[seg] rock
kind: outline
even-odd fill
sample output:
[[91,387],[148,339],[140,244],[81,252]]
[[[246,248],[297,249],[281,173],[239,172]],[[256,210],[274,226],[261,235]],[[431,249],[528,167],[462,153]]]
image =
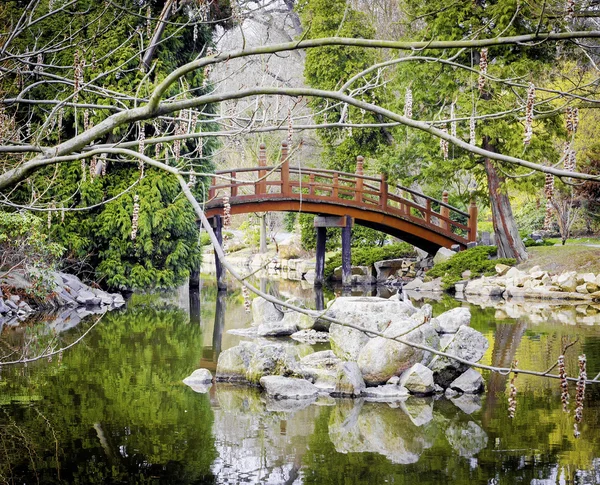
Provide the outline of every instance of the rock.
[[200,384],[204,384],[212,382],[213,377],[211,373],[208,369],[201,368],[191,372],[193,373],[182,381],[187,384],[191,384],[195,383]]
[[426,292],[441,292],[443,291],[441,277],[432,280],[428,282],[424,282],[421,286],[419,290],[419,291]]
[[461,392],[469,394],[477,394],[483,392],[484,388],[484,382],[481,374],[472,368],[470,368],[458,377],[450,384],[450,388],[454,389]]
[[345,362],[338,367],[336,378],[335,388],[331,395],[340,396],[349,396],[354,397],[359,396],[366,387],[360,370],[356,362]]
[[435,265],[448,260],[457,253],[447,248],[441,247],[436,253],[433,259]]
[[11,309],[6,305],[2,299],[0,299],[0,314],[5,314],[11,311]]
[[83,305],[88,306],[99,306],[102,300],[96,296],[93,292],[86,290],[80,290],[75,298],[76,301]]
[[470,415],[471,414],[480,410],[482,406],[481,403],[481,396],[474,394],[464,394],[450,399],[453,404],[466,414]]
[[18,306],[15,302],[10,299],[9,299],[5,302],[7,307],[12,311],[18,311],[19,307]]
[[583,284],[576,287],[576,292],[579,293],[583,294],[587,294],[589,293],[586,284]]
[[314,344],[329,341],[329,332],[321,332],[310,329],[308,330],[301,330],[292,334],[291,337],[293,339],[300,342],[304,342],[310,344]]
[[238,382],[246,380],[246,373],[252,357],[259,345],[249,342],[241,342],[239,345],[226,350],[220,353],[217,364],[216,373],[216,381],[229,381]]
[[434,393],[434,386],[433,373],[430,369],[419,363],[417,363],[402,373],[399,385],[406,388],[411,394],[419,394],[424,395]]
[[473,421],[470,421],[466,424],[459,422],[451,423],[446,430],[446,437],[452,448],[457,451],[460,456],[467,457],[472,457],[487,447],[488,437],[484,430]]
[[408,398],[409,392],[406,388],[396,385],[384,385],[376,387],[368,387],[363,390],[361,395],[365,397],[369,400],[384,401],[403,399]]
[[[313,318],[303,313],[291,310],[286,310],[283,317],[282,323],[289,326],[294,325],[296,326],[298,330],[311,329],[314,327],[315,322]],[[301,304],[296,302],[291,302],[296,306],[301,306]]]
[[[461,326],[444,351],[445,352],[473,363],[478,362],[483,356],[489,345],[487,339],[479,332],[468,326]],[[432,361],[428,366],[434,373],[434,382],[445,388],[449,386],[452,381],[469,368],[468,364],[459,363],[455,360],[439,356],[435,356]]]
[[577,283],[576,272],[568,272],[557,276],[555,284],[564,291],[571,292],[576,292]]
[[373,266],[375,270],[377,282],[385,282],[389,277],[393,277],[397,274],[399,270],[403,270],[406,266],[405,267],[406,259],[393,259],[391,260],[387,260],[375,262]]
[[296,359],[295,355],[290,355],[284,346],[279,344],[270,345],[257,346],[248,364],[246,375],[246,380],[251,383],[258,384],[261,378],[265,376],[275,375],[287,377],[294,377],[305,378]]
[[298,330],[296,323],[288,320],[287,322],[283,320],[277,321],[268,321],[260,323],[257,328],[257,336],[262,337],[279,337],[292,335],[294,333]]
[[439,333],[456,333],[460,327],[465,325],[467,326],[470,324],[471,316],[469,309],[465,307],[457,307],[441,314],[432,320],[432,327]]
[[260,377],[260,384],[265,390],[269,396],[281,399],[304,399],[315,398],[318,393],[318,389],[311,383],[303,379],[286,377],[275,375]]
[[496,272],[498,276],[504,276],[509,271],[511,267],[507,265],[503,264],[497,264],[495,267]]
[[[430,353],[384,337],[376,337],[369,340],[359,354],[357,362],[367,385],[377,385],[385,383],[391,376],[398,375],[416,363],[428,364],[431,359]],[[385,336],[393,338],[399,336],[405,341],[428,346],[435,349],[439,348],[439,337],[431,325],[427,324],[420,325],[413,320],[400,320],[394,322],[383,332]]]
[[[391,300],[373,297],[340,297],[333,301],[327,312],[327,316],[346,322],[354,323],[367,329],[380,332],[384,330],[393,321],[411,316],[417,312],[416,308],[409,303],[395,299]],[[329,329],[330,333],[331,348],[337,356],[344,360],[356,361],[361,350],[370,339],[363,332],[336,324],[331,324]]]
[[423,281],[419,278],[415,278],[415,279],[411,281],[405,285],[403,287],[404,290],[420,290],[422,285],[423,285]]
[[282,320],[284,316],[283,312],[276,308],[274,304],[261,297],[257,297],[252,300],[252,307],[253,325],[257,326],[264,323],[274,322]]
[[114,294],[113,296],[113,300],[112,305],[117,306],[121,306],[125,304],[125,301],[122,295],[120,294]]
[[392,376],[386,383],[386,385],[399,385],[400,379],[400,377],[398,376]]
[[193,390],[198,393],[205,393],[209,391],[212,385],[212,374],[206,369],[197,369],[189,376],[183,380],[184,385],[185,384]]
[[330,350],[312,353],[304,357],[300,361],[300,366],[303,373],[307,378],[311,380],[316,387],[327,392],[334,392],[336,387],[339,372],[343,362]]

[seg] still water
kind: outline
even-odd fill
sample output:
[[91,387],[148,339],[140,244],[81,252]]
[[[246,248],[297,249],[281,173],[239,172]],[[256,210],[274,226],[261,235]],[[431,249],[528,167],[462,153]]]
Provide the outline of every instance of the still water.
[[[580,438],[573,437],[574,388],[571,392],[570,414],[563,413],[558,382],[519,375],[515,382],[518,390],[516,416],[509,419],[506,376],[485,374],[487,391],[483,396],[456,400],[410,397],[406,402],[391,404],[324,398],[309,406],[288,409],[266,400],[257,389],[218,384],[207,394],[198,394],[180,382],[197,367],[215,368],[219,352],[238,343],[241,338],[226,331],[250,325],[239,290],[220,295],[208,280],[199,294],[178,293],[164,297],[133,295],[126,309],[106,314],[81,343],[50,360],[0,368],[0,483],[182,483],[361,484],[520,483],[535,484],[600,483],[600,390],[587,387]],[[483,361],[500,366],[518,360],[520,367],[544,370],[553,365],[563,346],[572,344],[566,354],[568,373],[576,374],[578,353],[587,354],[589,377],[600,372],[600,312],[592,307],[562,308],[543,305],[471,306],[473,326],[485,334],[492,344]],[[0,349],[17,349],[24,344],[42,346],[52,335],[52,322],[3,329]],[[297,296],[314,306],[313,291],[285,282],[265,284],[267,290],[284,297]],[[64,345],[75,340],[98,318],[91,316],[76,327],[57,335]],[[434,315],[465,302],[447,299],[434,303]]]

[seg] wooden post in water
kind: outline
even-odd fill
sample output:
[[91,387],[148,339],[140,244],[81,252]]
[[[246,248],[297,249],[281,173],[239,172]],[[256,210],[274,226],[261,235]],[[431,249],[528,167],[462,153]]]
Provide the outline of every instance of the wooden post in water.
[[315,275],[314,286],[322,286],[324,281],[324,267],[325,263],[326,241],[326,235],[327,227],[316,227],[316,258]]
[[[225,270],[215,250],[215,262],[217,283],[217,287],[220,291],[226,289],[225,276]],[[215,215],[212,219],[212,223],[215,235],[220,245],[222,246],[223,241],[222,226],[223,228],[222,215]]]
[[352,282],[351,259],[351,236],[352,218],[349,216],[345,216],[345,224],[342,230],[342,287],[350,287]]
[[[440,214],[442,217],[449,218],[449,209],[447,206],[441,205],[440,208]],[[449,196],[448,192],[445,189],[442,195],[442,201],[444,204],[448,204],[448,200]],[[442,219],[440,221],[440,227],[445,230],[448,230],[449,228],[448,222]]]
[[363,177],[363,170],[364,158],[361,156],[357,156],[356,163],[356,172],[357,178],[356,177],[355,195],[355,199],[358,203],[362,202],[363,182],[362,175]]
[[291,189],[289,183],[289,168],[288,151],[288,147],[287,142],[283,141],[281,147],[281,184],[281,194],[284,196],[289,196],[291,193]]
[[[266,180],[262,178],[266,176],[266,170],[258,170],[258,175],[259,179],[256,184],[255,193],[258,194],[266,194]],[[259,163],[259,167],[266,167],[266,146],[263,142],[259,148],[259,157],[258,161]]]
[[469,208],[468,234],[468,242],[473,242],[477,240],[477,223],[478,211],[474,194],[472,194],[470,203]]

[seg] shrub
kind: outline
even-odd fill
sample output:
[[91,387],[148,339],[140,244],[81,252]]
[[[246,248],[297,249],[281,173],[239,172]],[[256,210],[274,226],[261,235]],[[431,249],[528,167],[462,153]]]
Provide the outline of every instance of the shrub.
[[[415,253],[414,247],[407,243],[403,242],[401,243],[380,247],[352,248],[351,259],[352,265],[361,266],[369,266],[378,261],[408,257],[413,257]],[[325,266],[324,273],[325,278],[331,278],[336,267],[341,266],[342,262],[341,252],[338,252],[327,259]]]
[[497,246],[479,246],[458,253],[446,261],[437,264],[427,272],[427,276],[434,278],[441,277],[443,289],[447,289],[451,287],[463,278],[461,274],[467,270],[471,270],[471,277],[482,275],[491,275],[495,274],[495,265],[500,264],[512,265],[516,264],[516,260],[512,258],[489,259],[497,254]]

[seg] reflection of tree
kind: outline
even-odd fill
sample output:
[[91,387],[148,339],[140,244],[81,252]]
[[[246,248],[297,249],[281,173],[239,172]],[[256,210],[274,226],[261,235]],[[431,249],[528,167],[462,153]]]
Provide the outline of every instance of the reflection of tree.
[[22,395],[27,404],[4,406],[0,413],[0,481],[19,483],[56,483],[62,480],[67,483],[145,483],[152,478],[171,483],[213,483],[210,467],[215,455],[211,430],[213,416],[208,397],[195,394],[180,383],[181,378],[191,372],[190,364],[198,361],[202,346],[202,332],[198,326],[187,325],[186,315],[181,310],[159,309],[135,301],[125,313],[106,315],[103,323],[90,334],[86,344],[75,347],[63,357],[62,367],[52,375],[57,363],[47,364],[47,375],[40,368],[25,382],[19,380],[20,369],[8,369],[3,378],[13,383],[10,396]]
[[[494,344],[492,354],[492,361],[491,365],[501,367],[509,367],[514,360],[523,335],[526,329],[525,317],[516,320],[514,323],[497,323],[494,339]],[[504,397],[504,391],[506,386],[507,376],[497,373],[491,372],[487,384],[487,393],[483,418],[484,423],[488,421],[493,416],[500,411],[498,407],[498,400]]]

